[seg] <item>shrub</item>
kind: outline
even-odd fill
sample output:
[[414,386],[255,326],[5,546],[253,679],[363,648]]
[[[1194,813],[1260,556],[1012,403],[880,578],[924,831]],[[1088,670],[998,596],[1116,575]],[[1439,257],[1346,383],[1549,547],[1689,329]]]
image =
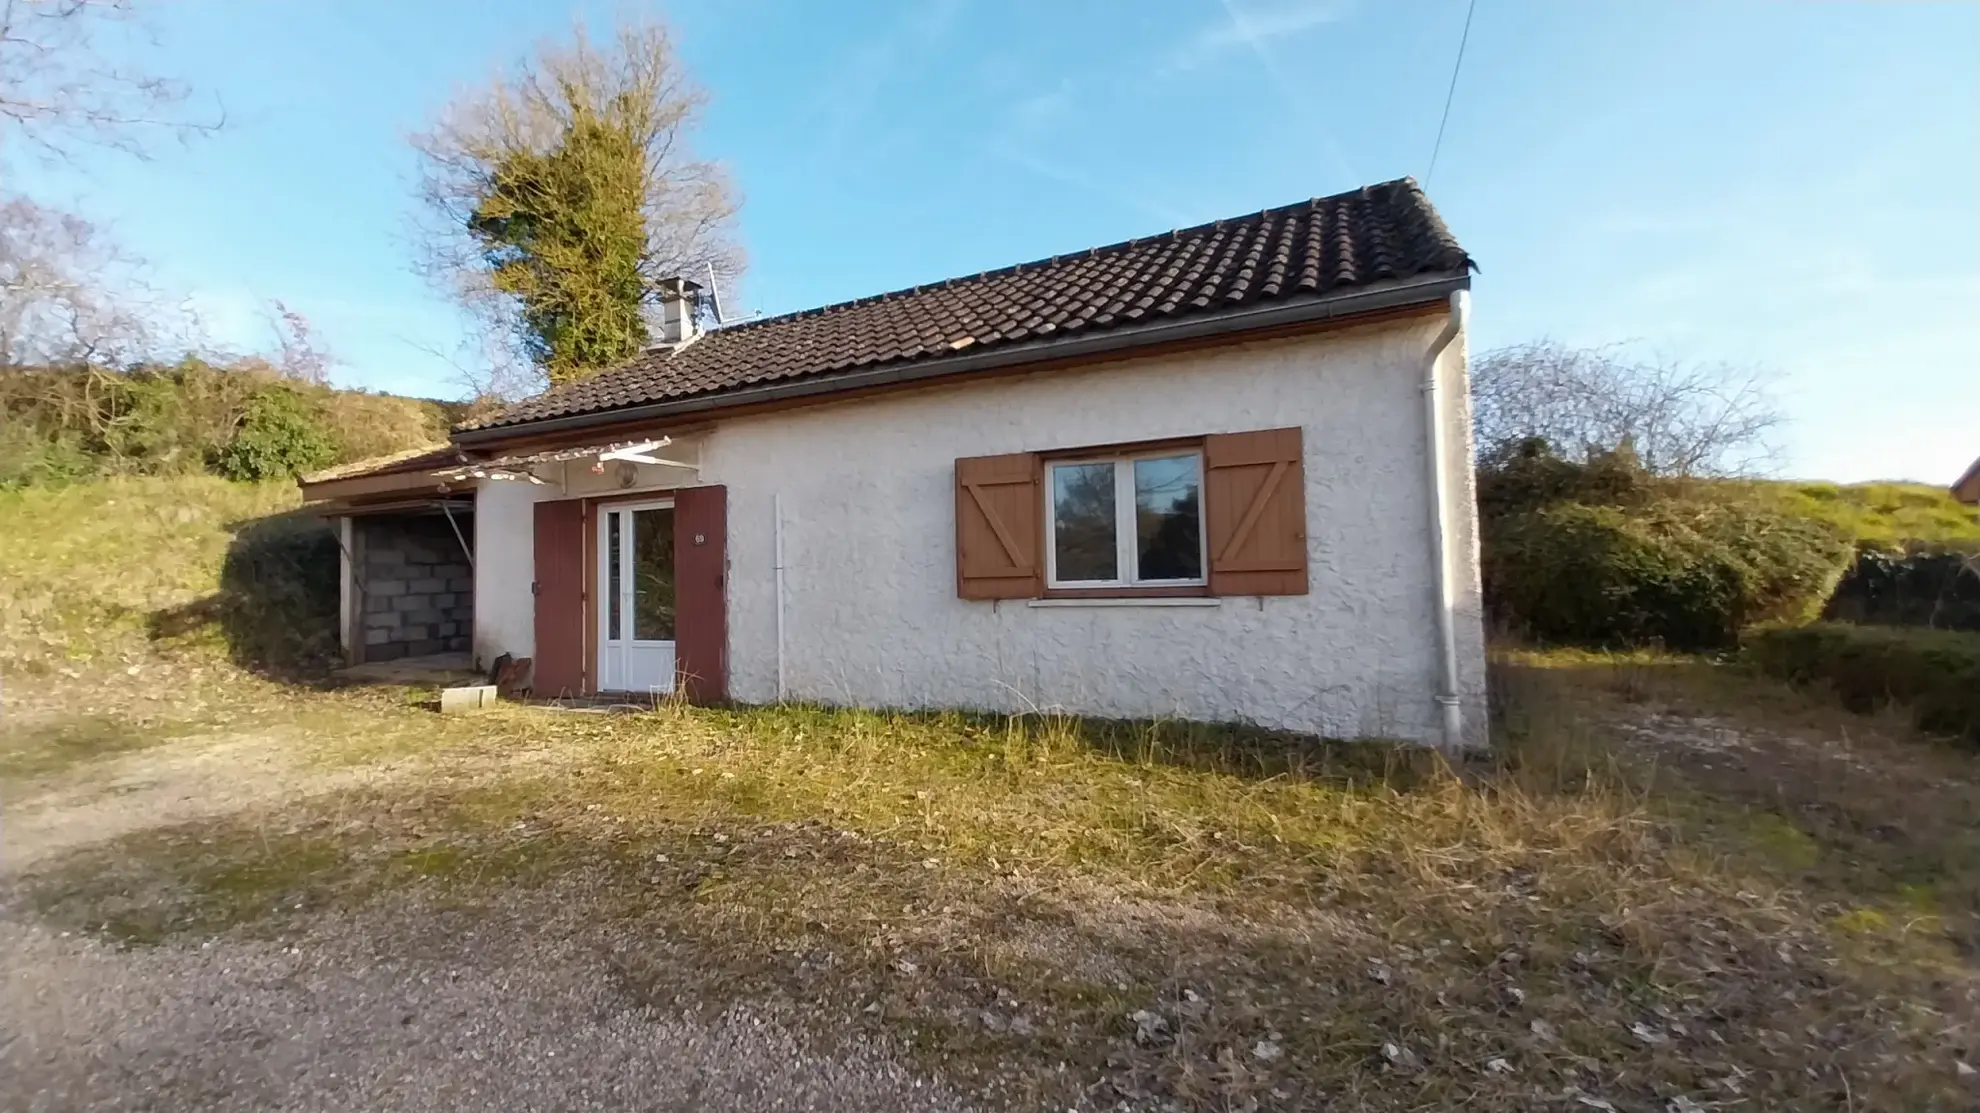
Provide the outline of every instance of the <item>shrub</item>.
[[1838,587],[1823,614],[1826,619],[1881,625],[1911,625],[1980,632],[1980,556],[1960,551],[1914,545],[1901,553],[1866,546]]
[[[181,475],[209,470],[233,477],[278,478],[316,467],[400,451],[441,439],[461,408],[428,400],[346,391],[284,379],[256,359],[220,366],[190,356],[175,363],[120,370],[92,367],[13,368],[0,375],[0,487],[51,484],[104,476]],[[312,428],[327,436],[332,451],[326,457]]]
[[46,435],[22,422],[9,421],[0,415],[0,489],[38,485],[57,486],[85,479],[96,473],[96,463],[76,435],[70,434]]
[[315,411],[297,390],[284,386],[271,386],[251,397],[241,425],[228,445],[215,457],[214,468],[221,476],[238,481],[261,481],[289,479],[332,463],[337,456],[337,442]]
[[1785,509],[1779,500],[1755,497],[1741,484],[1659,478],[1646,471],[1628,443],[1575,460],[1564,458],[1542,439],[1531,439],[1505,446],[1480,460],[1478,481],[1486,604],[1498,626],[1544,641],[1616,648],[1657,643],[1679,651],[1732,647],[1742,626],[1761,621],[1805,621],[1815,616],[1851,555],[1843,530]]
[[1612,451],[1591,453],[1586,462],[1565,459],[1543,438],[1528,438],[1493,450],[1479,461],[1477,498],[1482,516],[1489,521],[1559,502],[1568,501],[1607,506],[1634,506],[1644,504],[1655,492],[1657,480],[1647,472],[1627,445]]
[[1846,708],[1864,714],[1894,704],[1908,708],[1919,728],[1980,743],[1980,635],[1945,630],[1821,623],[1807,626],[1767,628],[1750,632],[1745,642],[1745,654],[1762,672],[1800,685],[1825,683],[1833,688]]
[[1540,641],[1616,647],[1657,643],[1682,651],[1734,646],[1743,627],[1756,622],[1806,620],[1817,611],[1848,563],[1849,547],[1832,529],[1757,506],[1676,498],[1658,498],[1631,509],[1570,501],[1547,504],[1488,522],[1485,547],[1486,592],[1497,619]]

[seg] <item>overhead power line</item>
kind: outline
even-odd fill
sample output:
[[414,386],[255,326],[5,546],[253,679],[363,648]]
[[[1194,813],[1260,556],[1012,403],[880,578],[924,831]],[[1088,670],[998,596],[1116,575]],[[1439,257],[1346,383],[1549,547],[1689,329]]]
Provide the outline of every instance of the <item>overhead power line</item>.
[[1428,169],[1425,176],[1426,187],[1433,177],[1449,117],[1455,90],[1461,68],[1473,16],[1475,12],[1476,0],[1469,0],[1466,16],[1441,118]]

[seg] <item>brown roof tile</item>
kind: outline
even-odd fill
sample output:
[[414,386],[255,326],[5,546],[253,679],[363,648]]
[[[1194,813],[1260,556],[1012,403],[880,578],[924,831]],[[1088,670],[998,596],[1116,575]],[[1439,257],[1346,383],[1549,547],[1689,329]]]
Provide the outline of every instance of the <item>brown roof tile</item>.
[[318,484],[353,478],[407,472],[425,471],[459,462],[462,458],[459,450],[449,442],[427,444],[384,455],[367,458],[330,467],[299,477],[298,482],[304,485]]
[[712,330],[681,349],[650,351],[588,379],[554,388],[460,429],[493,428],[728,391],[760,384],[938,358],[1034,339],[1065,338],[1143,323],[1221,313],[1272,302],[1323,296],[1384,281],[1468,273],[1471,263],[1415,181],[1406,178],[1259,213],[834,305]]

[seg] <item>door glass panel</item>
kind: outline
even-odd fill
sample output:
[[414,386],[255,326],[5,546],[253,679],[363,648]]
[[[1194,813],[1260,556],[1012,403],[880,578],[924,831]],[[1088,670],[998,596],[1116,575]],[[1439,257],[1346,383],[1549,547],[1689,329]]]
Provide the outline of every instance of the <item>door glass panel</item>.
[[1200,472],[1198,456],[1186,455],[1174,457],[1134,461],[1138,571],[1140,580],[1193,580],[1203,578],[1200,520]]
[[620,640],[624,638],[622,607],[622,571],[621,567],[623,514],[618,512],[608,512],[606,517],[608,537],[606,542],[608,586],[606,596],[608,603],[608,640]]
[[1111,581],[1117,579],[1118,554],[1116,536],[1114,466],[1111,462],[1052,466],[1053,527],[1055,571],[1058,582]]
[[672,641],[675,637],[675,577],[672,508],[634,510],[632,531],[633,638],[640,640]]

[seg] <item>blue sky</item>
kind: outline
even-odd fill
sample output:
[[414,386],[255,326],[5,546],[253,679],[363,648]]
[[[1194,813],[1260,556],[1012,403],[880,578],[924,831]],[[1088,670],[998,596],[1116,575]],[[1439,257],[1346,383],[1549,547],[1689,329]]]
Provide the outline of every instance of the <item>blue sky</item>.
[[[1477,261],[1475,350],[1546,335],[1576,344],[1624,341],[1679,358],[1759,363],[1775,369],[1788,416],[1783,473],[1850,480],[1901,476],[1949,483],[1980,451],[1980,4],[1578,4],[1480,0],[1430,196]],[[1462,0],[1140,0],[1122,4],[974,0],[708,1],[657,7],[675,26],[682,58],[711,96],[700,151],[725,162],[741,188],[749,273],[725,299],[731,310],[787,311],[1245,212],[1407,174],[1424,178],[1466,9]],[[453,368],[424,349],[451,349],[460,335],[455,313],[409,270],[414,163],[406,142],[453,94],[582,16],[602,28],[622,6],[499,0],[278,3],[181,0],[155,8],[156,69],[185,78],[227,107],[223,133],[145,163],[91,158],[75,172],[30,171],[30,189],[96,217],[153,266],[158,286],[187,292],[222,341],[266,344],[265,299],[281,298],[318,325],[350,385],[436,395],[458,394]]]

